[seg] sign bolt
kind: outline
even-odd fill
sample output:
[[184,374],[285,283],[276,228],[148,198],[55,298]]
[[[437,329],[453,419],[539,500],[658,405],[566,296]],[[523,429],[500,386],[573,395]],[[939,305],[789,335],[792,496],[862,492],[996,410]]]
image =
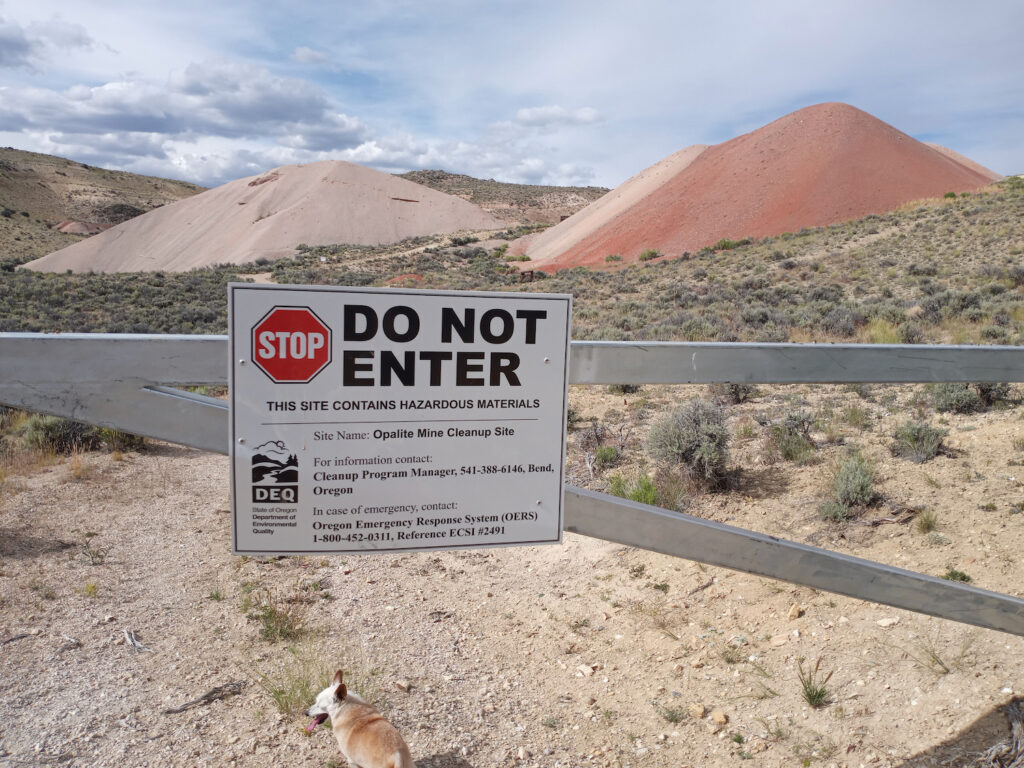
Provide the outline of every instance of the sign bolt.
[[539,500],[536,501],[536,505],[540,505],[542,504],[542,500],[537,499]]
[[544,363],[547,364],[551,363],[550,362],[550,358],[549,357],[545,357],[544,359]]
[[241,359],[237,362],[239,362],[239,365],[243,366],[247,364],[247,362],[245,359]]
[[245,444],[245,439],[243,438],[238,438],[237,442],[240,444]]

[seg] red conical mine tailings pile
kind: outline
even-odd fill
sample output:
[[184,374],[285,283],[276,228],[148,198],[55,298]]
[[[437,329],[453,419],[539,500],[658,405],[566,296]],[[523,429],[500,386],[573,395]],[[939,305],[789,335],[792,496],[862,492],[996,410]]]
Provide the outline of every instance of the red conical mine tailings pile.
[[722,239],[771,236],[894,210],[907,202],[980,188],[1000,177],[956,153],[924,144],[859,109],[840,103],[825,103],[801,109],[752,132],[702,150],[697,146],[694,157],[626,207],[609,205],[609,216],[586,215],[589,207],[513,250],[530,255],[528,266],[553,271],[579,265],[606,267],[609,254],[621,254],[624,264],[636,260],[640,253],[652,247],[670,258],[711,245]]

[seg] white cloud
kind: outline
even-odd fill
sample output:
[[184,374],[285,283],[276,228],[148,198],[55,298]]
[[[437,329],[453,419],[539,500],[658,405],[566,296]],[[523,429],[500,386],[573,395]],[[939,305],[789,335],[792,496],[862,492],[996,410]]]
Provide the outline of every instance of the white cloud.
[[321,51],[316,50],[304,46],[300,46],[295,49],[291,56],[291,60],[301,63],[319,66],[327,65],[330,61],[327,55]]
[[516,111],[516,122],[525,126],[538,127],[547,127],[569,125],[584,125],[596,123],[601,120],[601,115],[596,109],[589,107],[570,109],[561,106],[554,105],[541,107],[523,108]]
[[979,14],[974,7],[946,2],[823,4],[807,0],[737,0],[727,15],[717,5],[685,0],[649,0],[642,14],[621,4],[589,0],[471,4],[466,0],[350,0],[342,14],[330,4],[296,0],[286,6],[238,1],[178,0],[172,4],[132,4],[119,0],[87,7],[62,0],[0,0],[7,22],[0,21],[0,125],[9,144],[40,144],[47,135],[117,165],[138,167],[143,157],[177,175],[191,173],[208,183],[236,170],[281,159],[338,156],[394,170],[432,166],[506,180],[615,184],[687,144],[721,142],[811,103],[835,99],[849,102],[914,135],[938,141],[1002,172],[1023,169],[1024,81],[1016,39],[1024,23],[1024,3],[998,3]]
[[0,17],[0,68],[23,68],[36,72],[43,62],[54,52],[62,52],[76,48],[91,48],[94,42],[82,25],[65,22],[57,16],[45,22],[32,22],[25,27]]

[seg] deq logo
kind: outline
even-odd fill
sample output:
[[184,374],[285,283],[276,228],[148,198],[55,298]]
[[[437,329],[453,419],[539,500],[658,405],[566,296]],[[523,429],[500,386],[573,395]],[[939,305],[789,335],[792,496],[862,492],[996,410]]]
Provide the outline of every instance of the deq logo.
[[252,502],[257,503],[269,503],[298,504],[298,461],[296,455],[288,450],[283,441],[269,441],[256,448],[252,458]]

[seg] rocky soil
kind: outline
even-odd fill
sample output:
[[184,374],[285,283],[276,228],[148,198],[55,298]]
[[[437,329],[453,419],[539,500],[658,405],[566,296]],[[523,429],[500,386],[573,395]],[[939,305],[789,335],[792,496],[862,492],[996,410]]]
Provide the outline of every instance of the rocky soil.
[[[652,766],[889,766],[960,765],[1009,734],[1000,706],[1024,692],[1024,639],[570,534],[560,546],[347,557],[256,559],[231,556],[227,458],[157,442],[141,453],[84,455],[40,462],[9,472],[0,487],[0,766],[337,766],[345,763],[326,727],[307,735],[304,716],[282,711],[268,692],[312,672],[319,690],[338,666],[401,728],[420,766]],[[752,402],[730,410],[739,483],[731,492],[694,498],[691,513],[936,575],[952,567],[969,573],[978,587],[1023,595],[1024,514],[1015,513],[1021,493],[1021,408],[945,418],[950,452],[921,465],[892,457],[887,450],[892,424],[906,416],[915,388],[877,388],[869,401],[847,388],[764,389]],[[759,439],[743,426],[757,413],[800,405],[864,408],[868,422],[819,436],[821,459],[806,465],[764,464]],[[874,463],[886,504],[873,515],[893,522],[838,526],[818,520],[815,510],[831,459],[844,449],[837,440],[860,444]],[[574,388],[572,400],[584,417],[636,428],[620,473],[638,467],[645,412],[696,392],[695,388],[647,387],[632,396]],[[571,476],[600,489],[608,473],[590,476],[578,429],[569,456]],[[927,535],[890,511],[911,504],[937,514],[938,527]],[[812,708],[801,694],[800,669],[827,688],[826,705]],[[262,639],[268,614],[298,631],[288,639]]]

